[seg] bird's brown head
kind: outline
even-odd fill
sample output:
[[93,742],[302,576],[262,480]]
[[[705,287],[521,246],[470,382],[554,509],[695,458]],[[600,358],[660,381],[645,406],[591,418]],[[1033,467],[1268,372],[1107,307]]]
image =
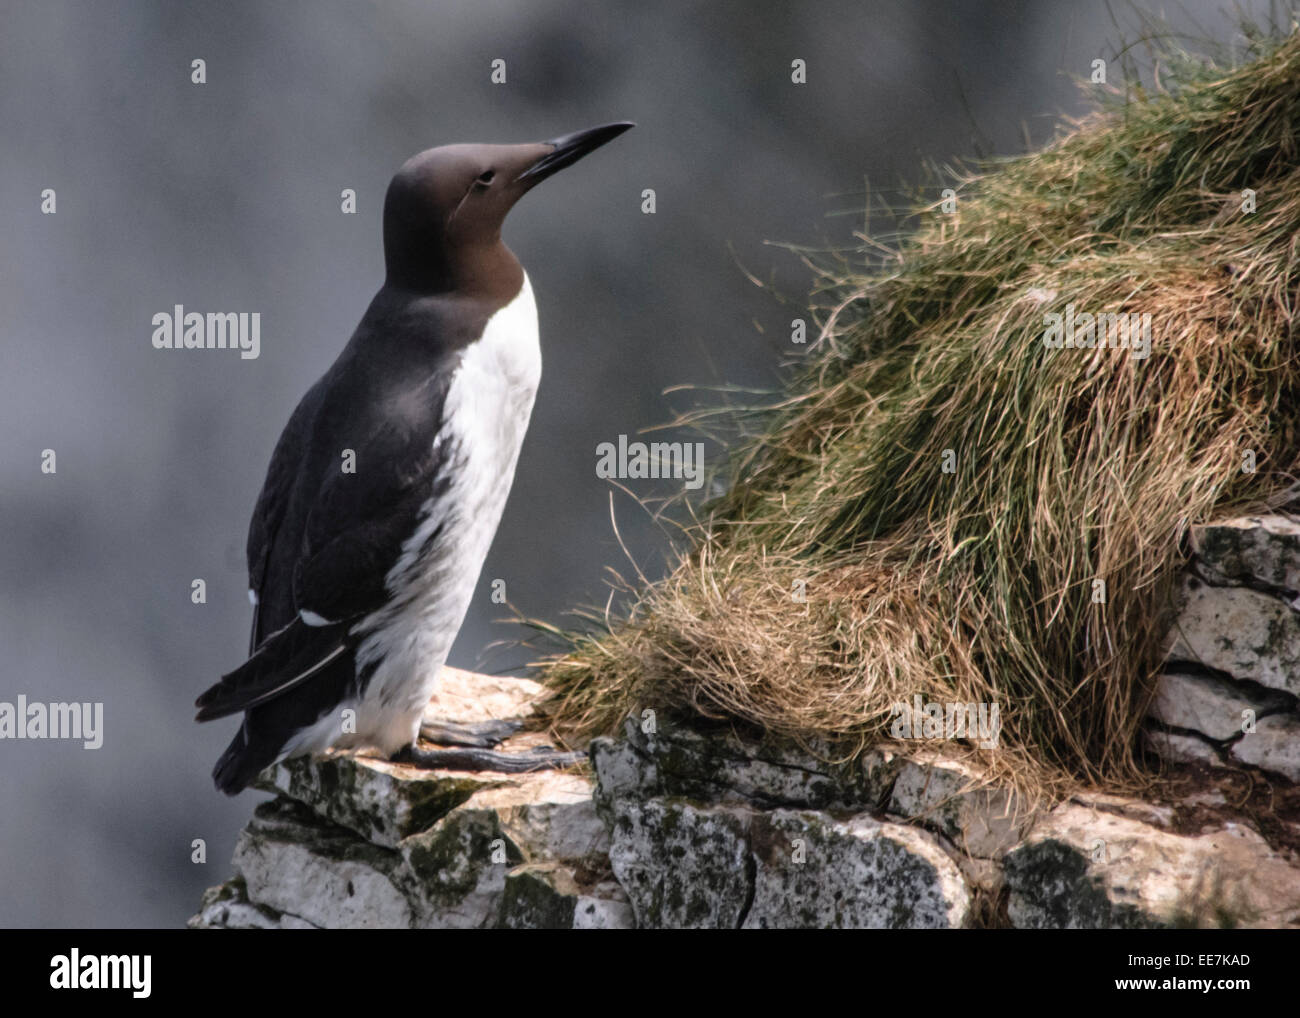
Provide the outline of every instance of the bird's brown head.
[[385,255],[389,284],[407,289],[434,292],[453,288],[470,292],[497,287],[506,260],[514,260],[499,238],[502,224],[510,208],[533,187],[635,125],[618,121],[544,142],[511,145],[461,144],[428,149],[409,159],[393,178],[386,195],[383,220]]

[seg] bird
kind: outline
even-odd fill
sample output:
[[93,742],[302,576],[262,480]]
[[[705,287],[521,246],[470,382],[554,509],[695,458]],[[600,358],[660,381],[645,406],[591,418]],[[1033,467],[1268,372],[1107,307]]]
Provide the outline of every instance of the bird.
[[572,762],[578,755],[551,750],[511,754],[492,750],[513,727],[434,726],[455,749],[419,749],[423,715],[467,610],[507,500],[541,374],[537,311],[529,276],[500,237],[506,213],[533,187],[635,126],[622,120],[533,144],[453,144],[424,150],[403,163],[387,188],[382,215],[385,279],[340,355],[298,403],[275,446],[248,530],[247,552],[252,625],[247,660],[196,698],[197,722],[243,714],[243,722],[211,773],[217,789],[231,796],[250,785],[265,768],[294,756],[365,747],[418,765],[500,770],[530,770]]

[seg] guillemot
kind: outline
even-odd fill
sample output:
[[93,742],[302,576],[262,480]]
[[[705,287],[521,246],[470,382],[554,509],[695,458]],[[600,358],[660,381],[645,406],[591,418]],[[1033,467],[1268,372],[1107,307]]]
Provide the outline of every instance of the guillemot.
[[440,741],[467,747],[447,750],[417,749],[423,714],[464,617],[506,501],[536,393],[541,365],[536,309],[528,276],[499,235],[506,213],[533,186],[634,126],[620,121],[533,145],[448,145],[419,153],[403,164],[388,188],[382,215],[386,278],[346,347],[296,407],[275,448],[250,525],[247,552],[253,620],[248,660],[197,698],[197,721],[244,713],[244,722],[212,772],[217,789],[235,795],[267,766],[286,758],[325,750],[368,747],[430,766],[524,770],[567,763],[574,753],[506,754],[487,749],[505,735],[442,726]]

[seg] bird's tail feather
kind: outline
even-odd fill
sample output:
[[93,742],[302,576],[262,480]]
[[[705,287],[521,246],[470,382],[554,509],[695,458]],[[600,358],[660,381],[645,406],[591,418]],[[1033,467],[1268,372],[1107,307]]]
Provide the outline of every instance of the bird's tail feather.
[[211,774],[218,790],[230,796],[236,795],[250,784],[262,770],[275,761],[281,747],[268,741],[256,739],[250,744],[246,737],[246,729],[243,725],[218,760]]
[[300,618],[268,638],[248,660],[202,694],[196,701],[196,720],[202,722],[241,712],[281,696],[317,675],[349,649],[348,620],[317,626],[308,626]]
[[354,641],[346,635],[346,622],[320,627],[287,628],[266,641],[256,655],[199,699],[200,720],[245,710],[244,721],[213,769],[212,776],[217,788],[231,796],[252,784],[260,772],[290,752],[309,752],[318,747],[299,741],[298,737],[357,693],[358,678],[354,653]]

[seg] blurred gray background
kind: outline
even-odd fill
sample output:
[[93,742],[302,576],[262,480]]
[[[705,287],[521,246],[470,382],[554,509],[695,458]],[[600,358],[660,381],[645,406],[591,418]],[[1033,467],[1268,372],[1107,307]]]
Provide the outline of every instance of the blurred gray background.
[[[201,889],[227,878],[234,838],[259,797],[223,798],[208,776],[236,723],[193,724],[193,697],[244,658],[248,617],[242,543],[273,444],[295,403],[342,348],[384,274],[378,220],[388,178],[416,150],[453,141],[535,141],[618,118],[636,120],[637,129],[534,191],[510,216],[505,237],[531,274],[539,305],[545,373],[510,503],[451,663],[500,671],[530,660],[525,648],[482,656],[489,643],[522,635],[488,598],[489,579],[500,577],[519,611],[564,625],[571,606],[605,602],[604,567],[630,571],[609,524],[609,484],[595,477],[595,444],[666,421],[698,397],[662,392],[677,383],[771,387],[789,354],[790,308],[747,279],[745,270],[797,299],[810,282],[797,257],[764,241],[847,247],[862,228],[866,189],[886,199],[923,180],[923,164],[1018,152],[1049,137],[1058,116],[1087,108],[1073,83],[1138,25],[1138,9],[1071,0],[1029,2],[583,3],[576,0],[212,3],[0,1],[0,525],[0,700],[103,701],[106,742],[95,752],[72,743],[0,741],[0,926],[178,926],[194,911]],[[191,310],[262,312],[261,358],[243,361],[232,351],[154,351],[150,317],[179,303]],[[620,527],[642,569],[661,573],[668,541],[637,505],[617,494]],[[1208,0],[1165,10],[1175,29],[1229,42],[1234,25]],[[340,190],[357,189],[359,214],[340,214]],[[57,190],[57,215],[39,213],[42,189]],[[790,83],[792,59],[807,60],[808,84]],[[207,605],[190,603],[193,578],[207,580]],[[207,61],[207,84],[190,84],[192,59]],[[642,189],[656,189],[658,213],[641,214]],[[489,82],[494,58],[507,60],[507,84]],[[57,475],[39,471],[44,448],[57,451]],[[194,838],[207,840],[206,865],[189,861]]]

